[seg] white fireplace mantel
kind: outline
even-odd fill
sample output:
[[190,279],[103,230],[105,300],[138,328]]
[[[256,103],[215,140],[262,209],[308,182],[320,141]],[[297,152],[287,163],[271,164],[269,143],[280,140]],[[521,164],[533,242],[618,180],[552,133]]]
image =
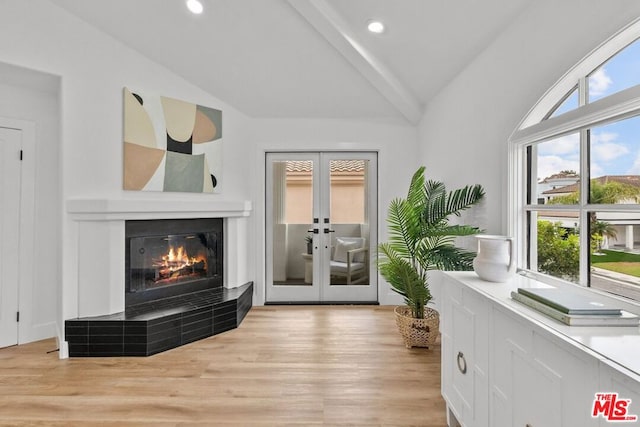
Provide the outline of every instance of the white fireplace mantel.
[[124,310],[125,240],[125,221],[130,220],[175,219],[196,218],[224,218],[224,251],[225,255],[224,278],[224,285],[229,288],[238,286],[246,282],[249,271],[247,267],[248,251],[248,218],[252,210],[251,201],[237,200],[134,200],[101,198],[103,199],[67,199],[66,206],[68,217],[76,225],[69,228],[68,232],[75,237],[76,247],[69,252],[76,266],[77,282],[71,279],[67,281],[71,293],[77,295],[76,303],[72,303],[65,312],[65,319],[70,318],[113,314]]
[[240,200],[150,200],[104,199],[68,199],[67,204],[67,212],[74,221],[104,221],[134,219],[153,219],[207,217],[249,217],[252,207],[250,201]]

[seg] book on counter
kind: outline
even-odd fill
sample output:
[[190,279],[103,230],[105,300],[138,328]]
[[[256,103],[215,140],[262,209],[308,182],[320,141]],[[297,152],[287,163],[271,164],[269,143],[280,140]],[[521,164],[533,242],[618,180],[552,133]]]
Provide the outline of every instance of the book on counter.
[[582,295],[567,289],[553,288],[518,288],[518,293],[522,294],[528,297],[551,307],[563,313],[573,315],[620,315],[622,310],[618,307],[601,302],[590,296]]
[[550,305],[528,296],[525,293],[512,291],[511,294],[512,299],[529,307],[541,313],[570,326],[638,326],[640,323],[640,317],[632,313],[620,309],[616,309],[617,314],[570,314],[559,310]]

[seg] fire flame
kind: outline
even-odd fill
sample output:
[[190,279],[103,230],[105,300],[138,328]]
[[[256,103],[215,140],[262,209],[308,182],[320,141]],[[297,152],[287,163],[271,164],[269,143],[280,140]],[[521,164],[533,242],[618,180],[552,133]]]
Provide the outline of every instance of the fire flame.
[[177,261],[185,264],[189,264],[189,258],[187,253],[183,246],[178,247],[176,251],[172,245],[169,250],[168,254],[163,256],[163,260],[167,263],[172,263]]
[[170,246],[167,254],[162,256],[161,261],[155,264],[166,269],[171,272],[196,264],[196,263],[206,261],[203,256],[195,257],[190,257],[187,252],[184,246],[177,246],[179,247]]

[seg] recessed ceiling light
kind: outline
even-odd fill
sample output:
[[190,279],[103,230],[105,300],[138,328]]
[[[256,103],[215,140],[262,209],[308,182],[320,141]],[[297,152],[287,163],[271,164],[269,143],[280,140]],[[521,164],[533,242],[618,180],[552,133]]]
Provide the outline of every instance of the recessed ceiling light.
[[381,21],[375,20],[369,20],[367,24],[367,28],[370,32],[374,33],[379,34],[383,33],[385,31],[385,27],[383,23]]
[[198,0],[186,0],[186,4],[189,10],[194,14],[201,14],[203,11],[203,7],[202,3]]

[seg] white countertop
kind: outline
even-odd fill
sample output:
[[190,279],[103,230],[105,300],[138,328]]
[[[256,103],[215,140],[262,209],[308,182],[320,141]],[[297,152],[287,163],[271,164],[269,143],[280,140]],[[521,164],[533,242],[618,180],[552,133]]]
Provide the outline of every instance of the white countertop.
[[[473,289],[512,311],[525,315],[531,320],[553,333],[558,334],[595,353],[606,361],[630,371],[640,376],[640,327],[618,326],[568,326],[524,305],[512,300],[510,293],[520,287],[525,288],[556,287],[520,275],[516,275],[506,283],[495,283],[482,280],[473,272],[445,272],[444,274],[456,279]],[[587,288],[571,285],[567,285],[579,293],[588,293],[606,301],[619,305],[621,309],[640,314],[640,304],[609,297],[599,292],[595,292]]]

